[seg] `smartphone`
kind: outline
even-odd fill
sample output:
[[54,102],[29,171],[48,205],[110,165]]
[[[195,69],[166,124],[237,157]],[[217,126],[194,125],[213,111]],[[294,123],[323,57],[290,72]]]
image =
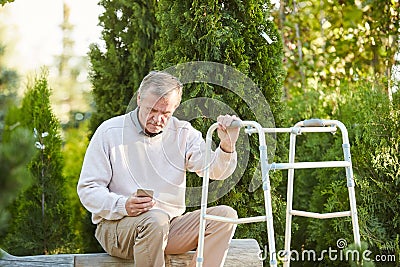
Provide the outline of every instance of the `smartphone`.
[[147,189],[137,189],[136,194],[137,197],[149,197],[153,198],[154,192],[153,190]]

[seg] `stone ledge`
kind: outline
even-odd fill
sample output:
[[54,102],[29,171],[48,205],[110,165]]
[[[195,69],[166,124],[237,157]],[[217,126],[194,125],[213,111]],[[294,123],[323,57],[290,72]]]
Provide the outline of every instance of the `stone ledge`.
[[[47,255],[28,256],[18,257],[6,253],[0,249],[0,253],[4,256],[0,259],[0,266],[8,267],[9,266],[30,266],[34,267],[41,266],[61,266],[70,267],[74,266],[87,267],[107,267],[111,266],[115,267],[122,266],[133,266],[132,261],[109,256],[108,254],[104,253],[82,254],[69,254]],[[263,266],[262,261],[259,260],[260,249],[258,243],[253,239],[233,239],[230,246],[225,264],[226,267],[239,267],[244,266],[248,267]],[[166,267],[179,267],[188,266],[189,263],[194,255],[194,251],[191,251],[186,253],[177,255],[166,255]]]

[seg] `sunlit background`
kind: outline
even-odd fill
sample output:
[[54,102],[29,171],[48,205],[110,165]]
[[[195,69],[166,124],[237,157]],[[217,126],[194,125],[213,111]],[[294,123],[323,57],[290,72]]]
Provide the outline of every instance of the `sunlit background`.
[[8,61],[9,66],[17,68],[22,71],[27,72],[38,69],[43,65],[51,65],[55,63],[55,58],[62,53],[62,40],[63,36],[61,26],[63,22],[63,18],[64,2],[70,9],[69,23],[73,26],[71,33],[71,38],[74,42],[73,52],[75,56],[83,56],[87,53],[89,44],[98,41],[101,29],[98,25],[98,16],[101,11],[101,7],[97,6],[98,0],[37,0],[33,1],[29,0],[18,0],[7,4],[0,9],[3,37],[7,47]]
[[59,117],[62,123],[67,123],[70,119],[72,111],[89,111],[89,98],[90,84],[88,80],[88,62],[87,55],[90,43],[100,43],[101,29],[98,25],[98,17],[103,9],[97,4],[99,0],[34,0],[17,0],[0,7],[0,32],[2,43],[5,47],[4,62],[8,68],[15,69],[20,76],[20,86],[19,93],[22,94],[27,81],[39,73],[44,66],[48,69],[50,84],[53,90],[52,102],[55,115]]

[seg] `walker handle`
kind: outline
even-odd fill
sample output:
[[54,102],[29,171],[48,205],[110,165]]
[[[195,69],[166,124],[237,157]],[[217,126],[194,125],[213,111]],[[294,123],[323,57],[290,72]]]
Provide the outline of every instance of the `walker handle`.
[[306,127],[324,127],[325,125],[324,120],[320,119],[310,119],[308,120],[304,120],[303,122],[303,126]]
[[243,125],[242,121],[238,120],[234,120],[229,127],[229,128],[240,127],[238,128],[243,127]]

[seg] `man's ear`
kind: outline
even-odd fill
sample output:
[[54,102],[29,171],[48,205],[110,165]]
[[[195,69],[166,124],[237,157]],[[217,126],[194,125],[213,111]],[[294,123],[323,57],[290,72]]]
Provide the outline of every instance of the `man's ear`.
[[137,106],[140,107],[140,94],[138,94],[137,97]]

